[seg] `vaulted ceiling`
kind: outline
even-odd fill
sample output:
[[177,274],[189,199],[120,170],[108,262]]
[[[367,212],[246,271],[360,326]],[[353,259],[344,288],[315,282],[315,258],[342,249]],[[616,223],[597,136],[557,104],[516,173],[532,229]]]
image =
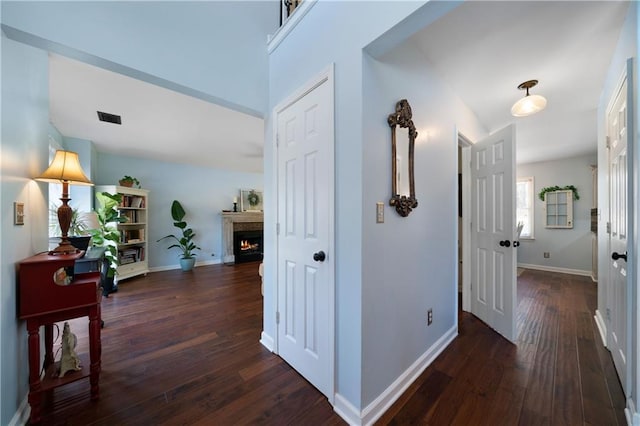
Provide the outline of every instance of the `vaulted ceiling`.
[[[517,158],[520,163],[554,159],[596,152],[596,110],[608,67],[627,11],[628,2],[618,1],[523,1],[501,2],[471,1],[465,3],[409,39],[491,132],[511,123],[517,123]],[[264,126],[262,119],[80,62],[52,54],[50,58],[50,111],[52,123],[65,135],[93,141],[99,151],[145,157],[150,159],[261,173],[263,165]],[[531,93],[544,95],[548,100],[548,108],[535,116],[517,119],[510,115],[510,106],[524,94],[515,87],[529,78],[540,80]],[[97,110],[122,115],[122,126],[97,121]]]

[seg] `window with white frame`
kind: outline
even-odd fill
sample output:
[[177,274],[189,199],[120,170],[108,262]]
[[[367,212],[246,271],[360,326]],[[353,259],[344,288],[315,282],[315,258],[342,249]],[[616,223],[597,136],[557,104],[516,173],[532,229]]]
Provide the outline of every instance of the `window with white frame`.
[[534,177],[522,177],[517,179],[516,194],[517,201],[516,202],[516,215],[518,227],[523,226],[519,237],[521,239],[534,239]]

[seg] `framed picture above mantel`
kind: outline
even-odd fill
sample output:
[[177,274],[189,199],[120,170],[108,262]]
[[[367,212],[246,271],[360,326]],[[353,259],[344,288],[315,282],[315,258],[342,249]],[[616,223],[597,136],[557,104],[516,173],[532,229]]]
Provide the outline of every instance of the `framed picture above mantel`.
[[240,189],[240,205],[241,211],[246,212],[258,212],[263,211],[263,195],[262,191],[251,189]]

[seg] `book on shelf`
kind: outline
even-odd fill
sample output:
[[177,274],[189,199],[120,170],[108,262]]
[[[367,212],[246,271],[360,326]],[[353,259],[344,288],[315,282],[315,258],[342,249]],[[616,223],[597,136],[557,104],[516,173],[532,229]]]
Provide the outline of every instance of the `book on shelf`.
[[145,241],[145,231],[144,227],[139,229],[124,229],[120,230],[120,239],[121,243],[137,243]]
[[125,249],[118,251],[118,258],[120,265],[124,265],[141,261],[144,261],[145,257],[145,247],[133,247]]
[[146,208],[146,199],[142,196],[124,195],[121,202],[120,207],[129,208]]

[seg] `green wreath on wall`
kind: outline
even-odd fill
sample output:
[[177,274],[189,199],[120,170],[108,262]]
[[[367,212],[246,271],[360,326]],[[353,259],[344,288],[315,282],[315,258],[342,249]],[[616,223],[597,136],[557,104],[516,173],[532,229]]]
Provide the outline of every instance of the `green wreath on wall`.
[[260,202],[260,198],[258,194],[253,190],[251,190],[248,195],[247,198],[248,201],[251,207],[253,207],[257,206]]
[[541,201],[545,201],[545,194],[548,192],[553,192],[563,190],[571,190],[573,193],[573,197],[576,201],[580,199],[577,189],[574,185],[566,185],[568,186],[561,187],[557,186],[547,187],[542,188],[538,196]]

